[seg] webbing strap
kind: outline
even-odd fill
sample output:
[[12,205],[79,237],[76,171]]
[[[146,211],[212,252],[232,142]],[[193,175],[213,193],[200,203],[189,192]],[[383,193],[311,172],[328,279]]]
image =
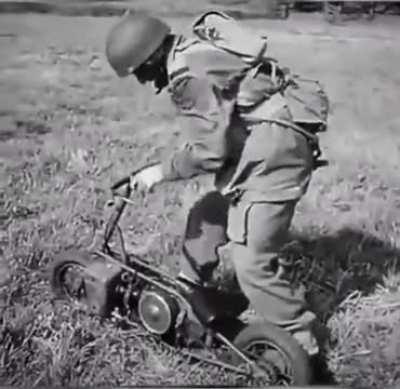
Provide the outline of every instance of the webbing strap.
[[259,124],[266,122],[271,123],[275,123],[285,127],[290,128],[306,137],[310,143],[312,148],[314,164],[314,169],[327,165],[329,163],[325,160],[318,160],[322,153],[319,145],[319,140],[318,136],[291,122],[285,120],[279,119],[266,119],[259,122]]
[[309,139],[315,143],[318,143],[319,139],[316,135],[295,124],[295,123],[280,119],[262,119],[264,120],[260,120],[260,123],[266,122],[270,123],[274,123],[290,128],[299,133],[300,133],[308,139]]

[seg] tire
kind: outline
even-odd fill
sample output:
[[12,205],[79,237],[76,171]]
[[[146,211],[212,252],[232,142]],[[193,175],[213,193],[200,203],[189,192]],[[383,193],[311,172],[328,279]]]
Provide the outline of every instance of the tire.
[[[260,369],[264,372],[269,373],[274,377],[272,381],[270,376],[267,385],[293,385],[304,386],[309,385],[313,382],[313,378],[311,366],[308,355],[304,349],[299,344],[288,332],[269,323],[254,323],[245,327],[238,333],[233,342],[235,346],[245,354],[250,359],[255,362]],[[268,351],[257,357],[251,354],[251,348],[257,345],[271,347]],[[232,363],[236,365],[243,363],[243,359],[238,355],[232,351]],[[265,381],[259,383],[265,386]]]
[[78,268],[84,272],[87,268],[89,261],[90,263],[91,258],[90,254],[86,252],[74,250],[62,252],[55,258],[48,271],[49,275],[49,280],[53,291],[57,297],[79,301],[79,298],[74,297],[68,294],[64,284],[64,278],[68,270],[72,268]]

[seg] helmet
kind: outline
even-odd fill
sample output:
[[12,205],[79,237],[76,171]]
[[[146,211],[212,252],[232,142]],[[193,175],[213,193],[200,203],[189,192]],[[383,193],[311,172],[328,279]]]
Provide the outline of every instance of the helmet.
[[142,14],[135,14],[127,13],[110,31],[106,40],[106,54],[108,61],[117,74],[121,77],[127,76],[129,73],[128,69],[136,69],[141,65],[154,53],[164,40],[171,30],[169,26],[159,19]]

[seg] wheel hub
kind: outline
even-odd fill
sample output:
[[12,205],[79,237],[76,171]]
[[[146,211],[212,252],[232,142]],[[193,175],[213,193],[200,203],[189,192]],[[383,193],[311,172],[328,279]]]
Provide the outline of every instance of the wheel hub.
[[248,357],[256,363],[259,368],[255,375],[255,379],[268,379],[269,384],[288,386],[292,383],[292,372],[289,371],[288,364],[285,355],[273,345],[268,342],[258,341],[249,345],[244,352]]

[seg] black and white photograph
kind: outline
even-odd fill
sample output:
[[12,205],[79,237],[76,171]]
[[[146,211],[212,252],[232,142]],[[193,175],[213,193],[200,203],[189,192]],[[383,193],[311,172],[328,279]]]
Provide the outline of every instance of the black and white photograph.
[[343,389],[400,389],[400,1],[181,0],[0,0],[0,387],[184,387],[276,387]]

